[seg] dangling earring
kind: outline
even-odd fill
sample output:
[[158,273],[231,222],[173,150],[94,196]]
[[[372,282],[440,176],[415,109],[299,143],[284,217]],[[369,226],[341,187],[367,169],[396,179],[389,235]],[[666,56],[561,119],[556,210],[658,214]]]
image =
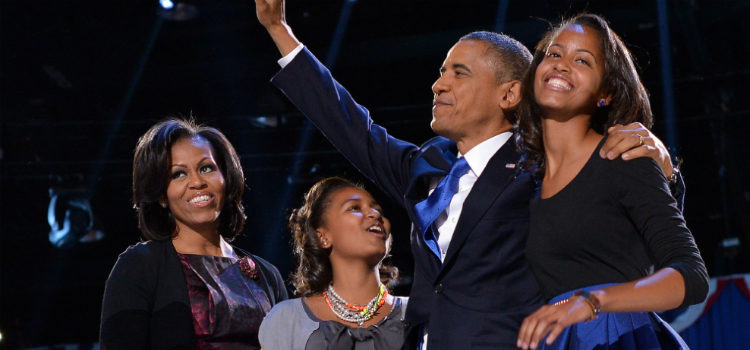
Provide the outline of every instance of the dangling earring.
[[605,99],[600,99],[599,104],[598,102],[599,107],[603,107],[607,104],[606,103]]

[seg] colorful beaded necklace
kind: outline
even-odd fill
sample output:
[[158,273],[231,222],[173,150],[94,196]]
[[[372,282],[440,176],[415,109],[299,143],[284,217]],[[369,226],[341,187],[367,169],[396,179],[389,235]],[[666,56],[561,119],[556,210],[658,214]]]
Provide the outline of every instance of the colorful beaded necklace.
[[359,327],[363,327],[364,323],[372,318],[379,308],[385,303],[388,293],[385,285],[380,284],[378,295],[365,305],[359,305],[348,302],[337,294],[333,288],[331,283],[323,294],[325,300],[329,307],[336,316],[341,319],[348,322],[357,323]]

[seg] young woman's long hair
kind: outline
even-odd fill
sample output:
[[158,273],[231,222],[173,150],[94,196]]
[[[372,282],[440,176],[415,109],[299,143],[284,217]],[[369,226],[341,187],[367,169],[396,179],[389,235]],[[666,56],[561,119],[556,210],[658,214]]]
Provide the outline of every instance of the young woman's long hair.
[[602,81],[605,92],[612,97],[609,105],[597,108],[592,118],[590,128],[603,135],[611,125],[639,122],[648,128],[652,127],[653,119],[648,93],[641,81],[631,54],[623,42],[602,17],[592,14],[583,13],[562,22],[548,31],[537,45],[531,64],[522,82],[522,99],[518,111],[519,120],[518,127],[519,146],[524,154],[521,162],[524,170],[531,172],[539,178],[543,177],[545,166],[542,123],[543,114],[540,107],[535,100],[534,83],[537,68],[544,58],[548,47],[561,31],[571,25],[580,25],[595,30],[599,36],[604,56],[604,75]]

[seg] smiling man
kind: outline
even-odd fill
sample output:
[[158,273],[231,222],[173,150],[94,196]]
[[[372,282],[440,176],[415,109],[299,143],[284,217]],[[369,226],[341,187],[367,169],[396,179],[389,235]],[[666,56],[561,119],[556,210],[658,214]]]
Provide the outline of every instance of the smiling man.
[[[515,120],[514,111],[520,101],[521,80],[531,60],[531,54],[521,43],[505,35],[488,32],[475,32],[462,37],[450,50],[440,69],[440,76],[431,87],[434,95],[431,128],[438,136],[419,146],[394,138],[383,128],[373,122],[365,108],[357,104],[346,90],[334,80],[330,73],[294,36],[283,15],[284,3],[280,0],[256,0],[256,10],[260,23],[266,28],[283,57],[279,62],[283,69],[271,80],[362,173],[378,185],[381,190],[403,205],[412,221],[411,242],[415,271],[406,317],[409,329],[411,349],[469,349],[474,348],[515,349],[517,333],[523,318],[542,303],[537,284],[524,258],[524,252],[529,222],[529,202],[536,188],[530,176],[518,172],[516,167],[519,157],[512,131]],[[623,137],[609,148],[619,157],[618,147],[632,148],[641,137]],[[657,151],[648,154],[654,157],[663,155]]]

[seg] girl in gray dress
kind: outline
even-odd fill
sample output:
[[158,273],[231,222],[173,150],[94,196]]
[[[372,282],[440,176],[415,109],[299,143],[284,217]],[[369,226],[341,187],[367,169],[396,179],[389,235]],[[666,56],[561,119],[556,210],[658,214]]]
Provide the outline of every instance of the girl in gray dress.
[[373,350],[400,349],[403,344],[405,327],[403,321],[407,298],[389,296],[387,285],[397,277],[397,268],[383,264],[383,259],[388,255],[391,244],[390,223],[382,214],[382,209],[370,194],[361,186],[342,178],[333,177],[324,179],[313,185],[306,195],[302,206],[292,212],[289,223],[294,239],[294,252],[298,259],[298,268],[292,276],[296,294],[302,297],[283,302],[275,306],[261,324],[259,336],[262,347],[266,350],[285,349],[342,349]]

